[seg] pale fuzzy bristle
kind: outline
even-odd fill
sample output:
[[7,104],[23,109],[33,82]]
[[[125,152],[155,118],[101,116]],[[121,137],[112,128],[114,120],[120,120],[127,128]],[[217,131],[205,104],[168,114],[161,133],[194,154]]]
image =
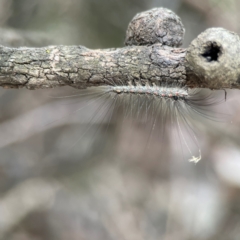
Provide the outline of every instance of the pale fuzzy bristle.
[[[188,93],[188,89],[177,84],[158,84],[145,82],[144,84],[138,82],[134,84],[130,82],[126,85],[116,85],[105,87],[103,87],[106,94],[110,94],[112,99],[115,101],[115,107],[119,105],[123,106],[124,116],[130,117],[136,121],[145,121],[152,126],[150,131],[157,131],[161,128],[167,128],[166,124],[170,119],[170,124],[175,124],[177,127],[179,141],[181,141],[182,148],[184,148],[183,152],[186,152],[190,159],[189,161],[195,163],[201,159],[201,155],[197,156],[196,154],[200,152],[197,139],[193,131],[188,130],[192,128],[192,124],[189,120],[188,112],[192,107],[193,102],[191,102],[191,94]],[[191,135],[190,138],[185,136],[186,131]],[[191,145],[195,145],[194,149],[193,151]]]
[[[149,131],[149,135],[158,134],[163,141],[168,128],[175,131],[174,141],[179,141],[175,144],[171,144],[179,147],[186,160],[196,163],[201,159],[201,151],[194,130],[195,115],[210,118],[206,110],[212,103],[208,101],[211,100],[210,95],[202,94],[197,90],[190,90],[178,84],[158,83],[160,84],[145,82],[139,82],[124,84],[119,84],[109,83],[109,86],[92,87],[88,89],[84,90],[83,94],[80,93],[81,103],[86,106],[77,111],[83,119],[87,112],[92,111],[90,115],[89,122],[90,127],[97,122],[102,123],[110,123],[114,119],[114,115],[120,111],[123,113],[123,119],[131,119],[142,124]],[[92,109],[98,109],[93,111]]]

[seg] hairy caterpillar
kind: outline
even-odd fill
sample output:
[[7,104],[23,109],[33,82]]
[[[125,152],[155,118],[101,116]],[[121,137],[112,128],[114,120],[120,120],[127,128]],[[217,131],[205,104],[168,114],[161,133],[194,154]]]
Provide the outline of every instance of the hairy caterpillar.
[[[198,156],[194,156],[186,141],[186,140],[181,130],[180,123],[181,113],[183,105],[190,106],[193,102],[192,95],[188,92],[187,88],[175,85],[169,86],[163,84],[157,85],[155,82],[150,85],[147,81],[145,84],[141,84],[141,82],[137,82],[134,86],[131,82],[128,86],[113,86],[109,88],[108,92],[112,92],[121,95],[130,95],[130,104],[132,104],[137,100],[134,98],[140,98],[145,97],[141,100],[144,101],[142,104],[155,105],[154,109],[155,109],[157,115],[160,111],[164,115],[164,107],[168,106],[168,110],[174,115],[174,120],[178,127],[180,136],[182,138],[185,145],[191,155],[190,162],[198,162],[201,158],[201,153],[200,148]],[[153,123],[153,127],[159,119],[156,118]],[[189,125],[189,122],[184,118],[185,123]],[[196,141],[195,135],[193,132],[193,140]],[[140,107],[141,110],[141,104]]]
[[213,118],[211,113],[209,113],[207,108],[211,105],[220,102],[212,97],[211,93],[205,93],[200,90],[189,89],[177,83],[170,84],[165,82],[161,83],[145,81],[137,81],[126,84],[116,84],[112,82],[107,86],[92,87],[79,94],[67,96],[67,98],[76,97],[80,97],[83,106],[77,109],[74,113],[79,113],[81,120],[86,112],[94,106],[97,105],[90,115],[88,121],[89,125],[84,132],[80,134],[79,138],[74,145],[76,145],[83,141],[84,134],[91,128],[92,124],[99,122],[104,122],[108,124],[113,121],[114,112],[122,112],[124,119],[130,119],[150,126],[149,134],[150,136],[156,132],[162,139],[167,133],[167,128],[174,129],[174,125],[176,130],[175,136],[179,139],[182,150],[190,162],[198,162],[201,158],[201,152],[195,132],[194,127],[194,122],[198,116],[210,118]]

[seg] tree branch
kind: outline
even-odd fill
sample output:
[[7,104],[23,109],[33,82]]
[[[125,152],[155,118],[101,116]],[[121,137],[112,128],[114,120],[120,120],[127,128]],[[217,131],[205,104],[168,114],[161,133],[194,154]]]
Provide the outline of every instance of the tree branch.
[[122,48],[115,49],[93,50],[88,49],[82,46],[52,46],[41,48],[11,48],[0,46],[0,86],[7,88],[18,88],[25,87],[29,89],[47,88],[68,85],[77,88],[84,88],[92,86],[115,84],[126,84],[139,81],[144,82],[176,82],[189,87],[201,87],[214,89],[231,88],[240,88],[240,59],[238,55],[240,51],[240,41],[239,36],[226,30],[219,28],[208,29],[193,41],[188,49],[174,48],[180,45],[183,39],[184,29],[179,17],[175,15],[172,11],[162,8],[157,8],[138,14],[130,23],[127,30],[127,34],[125,42],[127,46]]
[[113,83],[119,84],[137,80],[160,81],[185,81],[186,77],[184,64],[185,50],[182,49],[164,48],[160,45],[152,46],[136,46],[117,49],[101,50],[92,50],[79,46],[54,46],[43,48],[21,48],[17,49],[0,47],[0,86],[17,88],[21,87],[25,87],[29,89],[45,88],[68,85],[80,88],[84,88],[88,87]]

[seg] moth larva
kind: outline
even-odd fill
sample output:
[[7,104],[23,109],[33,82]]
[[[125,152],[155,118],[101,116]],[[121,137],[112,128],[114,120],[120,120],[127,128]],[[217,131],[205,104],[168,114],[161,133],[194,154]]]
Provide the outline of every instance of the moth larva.
[[[84,111],[91,108],[94,105],[98,105],[92,113],[89,119],[89,126],[85,130],[86,133],[93,123],[105,119],[104,122],[111,122],[113,117],[113,112],[122,109],[124,118],[129,118],[139,122],[144,122],[145,124],[150,126],[150,135],[155,131],[162,131],[161,137],[164,137],[167,131],[165,129],[167,124],[171,128],[176,127],[176,136],[180,139],[180,144],[188,156],[187,157],[190,162],[198,162],[201,158],[201,152],[194,129],[193,123],[195,122],[194,116],[198,115],[203,117],[212,118],[212,117],[206,109],[211,105],[219,101],[212,101],[211,94],[204,94],[199,90],[193,90],[175,83],[170,84],[166,83],[152,83],[149,81],[137,81],[133,82],[128,82],[128,84],[115,84],[111,81],[108,86],[92,87],[83,91],[83,93],[77,94],[75,96],[79,96],[84,106],[74,111],[79,113],[81,118],[84,116]],[[79,139],[75,144],[75,145],[82,141],[82,137],[85,133],[81,133]],[[192,150],[192,145],[195,145],[194,150]]]

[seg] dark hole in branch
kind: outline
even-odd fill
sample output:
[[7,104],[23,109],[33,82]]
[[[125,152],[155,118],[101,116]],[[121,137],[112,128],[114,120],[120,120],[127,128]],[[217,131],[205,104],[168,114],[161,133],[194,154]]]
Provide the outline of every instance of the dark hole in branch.
[[205,50],[203,54],[202,55],[208,62],[217,61],[218,61],[218,59],[222,53],[220,45],[219,47],[216,42],[210,42],[206,48],[205,46]]

